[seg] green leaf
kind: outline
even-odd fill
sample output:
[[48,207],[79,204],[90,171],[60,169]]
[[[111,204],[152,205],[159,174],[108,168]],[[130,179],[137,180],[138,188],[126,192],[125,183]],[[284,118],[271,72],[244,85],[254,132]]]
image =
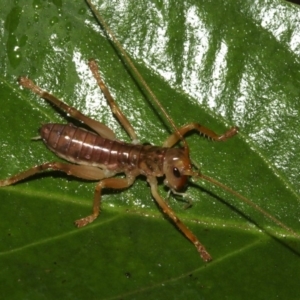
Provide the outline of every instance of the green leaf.
[[[82,181],[65,175],[48,173],[0,190],[0,250],[2,293],[13,299],[89,298],[94,299],[200,299],[267,299],[299,299],[300,241],[230,194],[205,182],[191,183],[187,191],[194,205],[185,211],[184,204],[171,196],[168,202],[180,218],[197,236],[215,259],[206,265],[193,246],[159,210],[152,199],[145,178],[139,178],[131,188],[120,192],[104,191],[101,215],[95,222],[82,229],[76,229],[72,221],[90,214],[95,183]],[[242,194],[300,234],[299,185],[300,114],[299,7],[280,1],[153,1],[93,1],[151,88],[178,126],[196,121],[220,134],[233,125],[240,126],[239,134],[225,143],[213,143],[194,134],[188,136],[192,160],[201,166],[201,171]],[[84,1],[5,1],[1,8],[0,89],[1,98],[0,135],[0,179],[5,178],[38,164],[58,159],[39,141],[31,141],[42,122],[71,122],[43,100],[17,85],[17,76],[24,75],[84,113],[110,126],[120,139],[130,141],[112,115],[87,66],[88,58],[97,58],[103,78],[124,113],[132,123],[142,142],[161,145],[173,129],[144,95],[102,30]],[[160,193],[166,198],[167,191],[161,186]]]

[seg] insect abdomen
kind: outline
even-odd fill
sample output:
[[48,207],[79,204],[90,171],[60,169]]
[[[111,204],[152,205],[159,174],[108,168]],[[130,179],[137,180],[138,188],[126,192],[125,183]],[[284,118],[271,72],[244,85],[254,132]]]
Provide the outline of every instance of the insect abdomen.
[[104,138],[94,133],[79,127],[76,127],[70,124],[65,125],[63,124],[53,124],[46,124],[41,127],[40,132],[42,138],[47,147],[57,155],[71,162],[79,164],[102,165],[109,165],[113,157],[111,150],[114,145],[114,148],[118,147],[119,142],[112,141]]
[[54,124],[50,123],[42,126],[40,130],[40,134],[46,146],[58,156],[70,162],[95,166],[102,167],[119,172],[140,169],[141,173],[145,173],[159,172],[161,168],[156,164],[161,165],[164,153],[164,149],[159,147],[127,144],[123,142],[110,140],[102,137],[94,133],[70,124]]

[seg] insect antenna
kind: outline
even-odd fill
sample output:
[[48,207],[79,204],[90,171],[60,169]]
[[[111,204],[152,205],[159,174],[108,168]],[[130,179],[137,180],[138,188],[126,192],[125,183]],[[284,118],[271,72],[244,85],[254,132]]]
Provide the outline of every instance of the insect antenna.
[[258,205],[253,202],[249,199],[222,183],[213,178],[198,172],[194,173],[193,177],[197,178],[202,179],[209,182],[214,185],[219,187],[224,190],[233,195],[257,211],[276,224],[290,233],[295,237],[299,239],[300,239],[300,235],[291,228],[285,224],[269,213]]
[[86,0],[87,3],[100,25],[104,28],[105,32],[109,38],[113,43],[114,46],[116,46],[117,50],[122,56],[125,59],[126,63],[132,71],[132,75],[136,76],[138,80],[145,89],[150,96],[150,97],[155,103],[158,107],[174,130],[174,131],[178,136],[183,143],[184,148],[187,154],[189,152],[189,148],[187,142],[179,131],[177,127],[172,119],[161,104],[140,73],[132,62],[130,58],[127,54],[118,40],[103,18],[98,12],[95,6],[91,2],[90,0]]

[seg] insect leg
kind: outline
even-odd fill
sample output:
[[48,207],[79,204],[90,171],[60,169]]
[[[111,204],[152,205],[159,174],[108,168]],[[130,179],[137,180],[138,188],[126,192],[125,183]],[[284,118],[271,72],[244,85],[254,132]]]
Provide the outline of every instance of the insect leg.
[[100,181],[97,185],[95,189],[94,199],[93,206],[93,210],[92,214],[84,218],[75,221],[75,223],[78,227],[82,227],[94,221],[98,216],[100,212],[100,210],[101,192],[103,188],[119,189],[123,189],[128,187],[134,183],[135,177],[131,177],[129,176],[125,178],[107,178]]
[[190,241],[194,244],[202,259],[207,262],[211,260],[212,260],[211,256],[197,238],[181,221],[175,214],[175,213],[167,204],[163,199],[158,193],[157,188],[157,181],[155,177],[148,177],[147,179],[150,185],[152,195],[162,210],[175,224]]
[[95,60],[91,59],[89,62],[89,66],[98,84],[109,104],[113,113],[124,128],[132,140],[133,144],[138,144],[138,138],[132,126],[129,121],[126,117],[122,112],[114,100],[110,93],[108,89],[102,80],[98,69],[98,66]]
[[109,139],[114,140],[116,139],[115,134],[110,128],[103,124],[84,115],[79,111],[77,109],[66,104],[51,94],[46,91],[42,90],[39,86],[35,85],[33,81],[26,77],[19,77],[19,84],[23,87],[29,89],[40,97],[45,99],[56,106],[60,109],[64,111],[72,117],[79,120],[83,122],[103,137]]
[[[230,138],[237,134],[238,130],[238,128],[236,127],[232,127],[223,134],[221,135],[216,134],[215,132],[197,123],[191,123],[185,125],[178,129],[178,130],[182,136],[191,131],[194,130],[198,131],[201,134],[205,136],[214,141],[225,141]],[[171,147],[177,143],[181,138],[175,132],[167,138],[168,139],[164,142],[163,147]]]
[[15,175],[7,179],[0,180],[0,187],[12,185],[19,181],[23,180],[47,169],[61,171],[73,176],[88,180],[99,180],[108,176],[104,172],[104,171],[95,167],[89,166],[76,165],[64,163],[56,162],[48,162],[41,165],[35,166],[25,171]]

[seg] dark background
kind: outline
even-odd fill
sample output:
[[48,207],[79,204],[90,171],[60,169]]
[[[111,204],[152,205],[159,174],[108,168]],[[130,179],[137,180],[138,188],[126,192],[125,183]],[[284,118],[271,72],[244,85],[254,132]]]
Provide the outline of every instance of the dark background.
[[287,2],[295,3],[296,4],[300,4],[300,0],[290,0]]

